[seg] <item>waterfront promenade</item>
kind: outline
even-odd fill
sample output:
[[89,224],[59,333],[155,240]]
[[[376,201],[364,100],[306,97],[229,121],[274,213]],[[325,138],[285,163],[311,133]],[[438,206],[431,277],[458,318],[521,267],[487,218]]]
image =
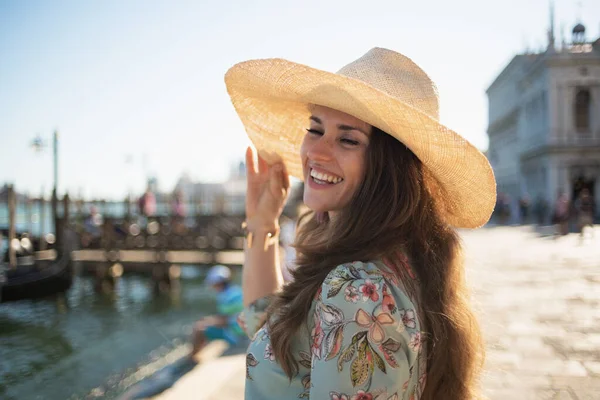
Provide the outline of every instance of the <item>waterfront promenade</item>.
[[[596,226],[594,239],[588,239],[581,244],[576,233],[555,239],[545,236],[550,230],[536,232],[530,227],[493,227],[480,230],[462,232],[465,245],[467,270],[483,328],[487,347],[487,359],[482,384],[486,396],[491,400],[517,399],[522,400],[585,400],[600,399],[600,227]],[[156,399],[164,400],[181,399],[216,400],[242,399],[244,383],[244,354],[219,357],[214,356],[220,352],[218,344],[209,349],[213,353]]]

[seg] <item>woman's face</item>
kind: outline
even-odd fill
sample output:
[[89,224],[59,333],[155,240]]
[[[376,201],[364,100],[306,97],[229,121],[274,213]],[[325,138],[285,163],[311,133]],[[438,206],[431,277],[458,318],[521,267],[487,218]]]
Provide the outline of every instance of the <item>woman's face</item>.
[[311,110],[310,125],[304,138],[301,149],[301,157],[303,165],[303,174],[305,183],[303,200],[307,207],[317,212],[325,212],[334,213],[344,208],[349,202],[362,182],[365,173],[366,155],[372,129],[370,125],[354,117],[339,111],[321,106],[312,106]]

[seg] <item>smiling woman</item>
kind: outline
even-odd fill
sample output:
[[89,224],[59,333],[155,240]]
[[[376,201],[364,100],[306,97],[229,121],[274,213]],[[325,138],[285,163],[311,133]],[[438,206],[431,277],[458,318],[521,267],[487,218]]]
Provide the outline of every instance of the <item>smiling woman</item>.
[[[459,239],[454,227],[479,227],[488,220],[495,203],[495,181],[487,159],[464,139],[438,122],[437,90],[426,74],[407,57],[389,50],[376,48],[334,74],[280,59],[246,61],[231,68],[226,75],[227,90],[251,140],[259,150],[258,165],[254,166],[252,149],[247,150],[246,226],[255,239],[246,244],[243,283],[245,309],[238,320],[252,340],[247,352],[246,399],[293,399],[302,398],[347,400],[434,399],[464,400],[477,397],[476,381],[483,361],[482,342],[476,319],[471,312],[461,259]],[[274,238],[279,232],[278,221],[289,191],[288,172],[304,181],[304,204],[311,210],[299,219],[296,237],[297,264],[292,281],[283,286]],[[281,160],[268,164],[259,154],[264,150],[281,154]]]

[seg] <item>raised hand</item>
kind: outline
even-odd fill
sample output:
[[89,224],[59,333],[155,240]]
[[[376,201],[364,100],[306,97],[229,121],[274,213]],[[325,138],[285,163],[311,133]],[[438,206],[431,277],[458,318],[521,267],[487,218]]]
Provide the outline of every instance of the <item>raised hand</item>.
[[290,185],[289,177],[284,162],[279,158],[272,159],[273,163],[269,165],[265,159],[258,152],[258,166],[254,165],[254,153],[251,147],[248,147],[246,151],[247,188],[246,199],[246,219],[249,225],[255,225],[259,227],[265,227],[278,226],[278,220],[282,212],[289,193]]

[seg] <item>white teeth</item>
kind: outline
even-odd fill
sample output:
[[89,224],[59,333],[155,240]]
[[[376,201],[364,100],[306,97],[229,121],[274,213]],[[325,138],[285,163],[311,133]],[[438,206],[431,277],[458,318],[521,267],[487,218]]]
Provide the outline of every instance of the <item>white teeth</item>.
[[323,173],[318,172],[313,169],[311,169],[310,174],[312,177],[322,181],[326,181],[334,184],[339,182],[343,180],[342,178],[328,175]]

